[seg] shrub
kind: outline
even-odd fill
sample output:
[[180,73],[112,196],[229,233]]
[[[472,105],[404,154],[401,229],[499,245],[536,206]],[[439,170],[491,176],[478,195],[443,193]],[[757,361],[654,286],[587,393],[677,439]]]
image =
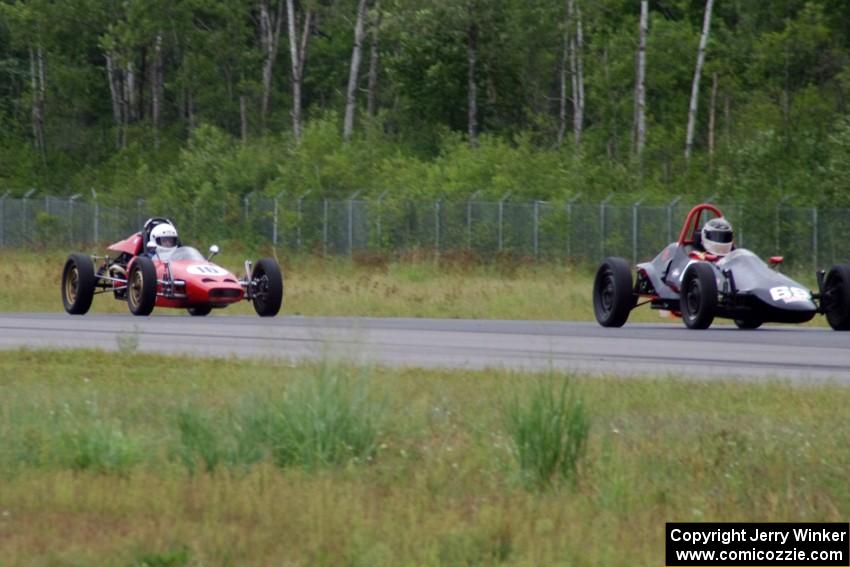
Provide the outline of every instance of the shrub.
[[560,380],[540,380],[526,401],[517,396],[508,405],[506,413],[506,429],[513,442],[514,455],[519,465],[523,481],[528,487],[545,488],[557,480],[575,481],[579,462],[583,456],[590,426],[587,411],[571,380],[567,377]]
[[310,468],[346,463],[352,460],[362,461],[371,457],[375,450],[380,410],[370,395],[370,382],[367,374],[356,375],[329,363],[323,363],[315,376],[304,376],[295,382],[276,411],[269,431],[273,459],[278,466],[299,465]]

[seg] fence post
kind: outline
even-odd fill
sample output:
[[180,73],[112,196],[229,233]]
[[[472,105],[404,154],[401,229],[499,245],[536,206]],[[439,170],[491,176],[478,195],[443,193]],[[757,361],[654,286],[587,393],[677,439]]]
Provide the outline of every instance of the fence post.
[[581,191],[569,199],[565,204],[565,208],[567,216],[567,227],[566,250],[566,255],[568,259],[572,258],[571,236],[573,231],[572,218],[573,206],[582,195]]
[[435,203],[435,248],[437,253],[439,253],[440,247],[440,238],[441,222],[440,218],[441,208],[441,201],[439,198]]
[[279,200],[283,192],[280,192],[275,195],[273,203],[273,230],[272,237],[273,247],[277,248],[279,239]]
[[5,247],[5,232],[6,228],[5,223],[5,202],[10,192],[8,189],[0,198],[0,248]]
[[606,224],[605,211],[609,201],[613,198],[614,194],[612,193],[607,196],[600,204],[600,245],[601,257],[604,258],[605,256],[605,244]]
[[498,251],[501,252],[503,248],[503,216],[504,202],[511,196],[512,192],[508,190],[501,198],[498,203]]
[[347,228],[348,252],[349,257],[352,257],[353,253],[353,199],[357,197],[361,192],[359,190],[348,197],[347,204],[348,227]]
[[328,241],[328,201],[326,197],[323,201],[323,255],[327,257]]
[[[137,201],[137,214],[136,225],[141,228],[143,223],[142,218],[142,208],[145,200],[140,197]],[[194,223],[194,217],[193,220]]]
[[778,202],[776,206],[775,217],[775,253],[778,253],[780,249],[780,229],[781,213],[781,209],[784,203],[794,196],[793,194],[789,194],[782,197]]
[[96,245],[99,241],[99,203],[97,197],[97,193],[94,188],[91,188],[91,192],[93,200],[94,207],[93,212],[93,240]]
[[378,196],[377,203],[377,224],[376,222],[377,241],[379,250],[383,248],[382,237],[382,221],[383,207],[382,202],[389,190],[385,190]]
[[467,203],[467,248],[471,250],[472,248],[472,204],[474,199],[479,195],[481,191],[477,190],[468,198]]
[[311,189],[300,195],[297,200],[297,206],[296,204],[297,214],[296,241],[296,246],[298,251],[301,252],[302,242],[302,233],[301,229],[302,221],[302,203],[305,197],[313,191]]
[[81,193],[76,193],[68,198],[69,204],[69,243],[75,243],[74,236],[74,209],[76,200],[81,197]]
[[533,247],[535,260],[539,259],[538,258],[539,252],[539,208],[541,201],[535,200],[533,206],[533,218],[534,222],[533,227]]
[[667,242],[669,243],[673,241],[672,228],[672,219],[673,211],[677,204],[681,201],[682,197],[681,196],[677,196],[667,204]]
[[811,209],[812,213],[812,225],[813,229],[812,236],[813,257],[814,267],[814,271],[817,272],[819,266],[818,259],[818,210],[816,206]]
[[637,264],[638,250],[637,252],[638,244],[638,213],[639,207],[645,199],[640,199],[633,204],[632,217],[632,250],[633,264]]
[[29,239],[31,243],[32,239],[28,237],[30,236],[30,231],[28,226],[28,215],[29,197],[33,195],[37,190],[34,188],[32,188],[24,194],[22,201],[23,201],[23,209],[22,222],[23,228],[22,239]]

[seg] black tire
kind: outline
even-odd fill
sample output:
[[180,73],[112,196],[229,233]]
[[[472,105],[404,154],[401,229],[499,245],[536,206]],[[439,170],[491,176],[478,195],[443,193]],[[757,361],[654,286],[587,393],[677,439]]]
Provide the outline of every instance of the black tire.
[[61,283],[61,294],[64,307],[69,314],[82,315],[88,312],[92,303],[97,279],[95,275],[94,266],[90,257],[84,254],[74,253],[69,256],[64,266]]
[[736,326],[740,329],[745,330],[751,330],[758,329],[763,323],[762,321],[755,319],[735,319],[734,322]]
[[850,265],[841,264],[832,267],[825,278],[822,302],[822,306],[828,322],[832,329],[840,331],[850,330]]
[[680,308],[683,320],[686,326],[691,329],[707,329],[711,324],[715,316],[718,299],[718,290],[714,271],[708,264],[700,262],[691,265],[684,274],[680,295]]
[[253,287],[252,300],[255,311],[260,317],[272,317],[277,315],[282,305],[284,292],[282,272],[276,260],[269,258],[264,258],[257,261],[251,276],[251,282]]
[[199,317],[208,315],[212,309],[212,305],[198,305],[187,308],[189,315]]
[[631,270],[628,263],[624,258],[610,257],[604,260],[597,271],[594,281],[593,296],[594,313],[598,323],[604,327],[622,327],[628,319],[630,312],[636,303],[633,288]]
[[127,290],[127,300],[129,309],[135,316],[148,316],[153,310],[156,300],[157,277],[154,265],[150,258],[143,256],[138,256],[133,264],[128,275]]

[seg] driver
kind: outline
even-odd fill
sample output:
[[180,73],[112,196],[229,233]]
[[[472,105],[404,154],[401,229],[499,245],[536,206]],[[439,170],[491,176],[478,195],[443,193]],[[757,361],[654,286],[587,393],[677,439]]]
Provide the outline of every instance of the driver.
[[711,219],[704,224],[701,231],[701,243],[706,252],[721,257],[730,253],[733,247],[734,234],[732,226],[726,219],[721,217]]
[[173,225],[166,223],[155,225],[151,231],[148,246],[156,246],[156,255],[163,261],[167,260],[176,249],[178,245],[178,233],[176,229]]

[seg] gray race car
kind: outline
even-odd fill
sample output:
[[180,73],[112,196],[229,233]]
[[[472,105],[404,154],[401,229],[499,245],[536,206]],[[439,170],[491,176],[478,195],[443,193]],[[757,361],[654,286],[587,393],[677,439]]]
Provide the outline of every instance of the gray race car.
[[704,212],[723,218],[721,211],[713,205],[703,204],[695,207],[688,214],[677,241],[667,246],[651,261],[638,264],[634,281],[628,262],[623,258],[611,257],[604,259],[596,274],[593,289],[594,313],[599,324],[606,327],[619,327],[625,324],[632,309],[648,303],[653,309],[664,310],[681,317],[687,327],[693,329],[707,329],[716,317],[732,319],[740,329],[755,329],[767,322],[790,323],[804,323],[823,313],[834,330],[850,330],[850,265],[840,264],[831,268],[828,273],[820,271],[817,275],[819,289],[815,293],[774,268],[783,261],[781,257],[770,257],[770,266],[750,250],[734,248],[727,254],[719,256],[706,252],[700,242],[701,218]]

